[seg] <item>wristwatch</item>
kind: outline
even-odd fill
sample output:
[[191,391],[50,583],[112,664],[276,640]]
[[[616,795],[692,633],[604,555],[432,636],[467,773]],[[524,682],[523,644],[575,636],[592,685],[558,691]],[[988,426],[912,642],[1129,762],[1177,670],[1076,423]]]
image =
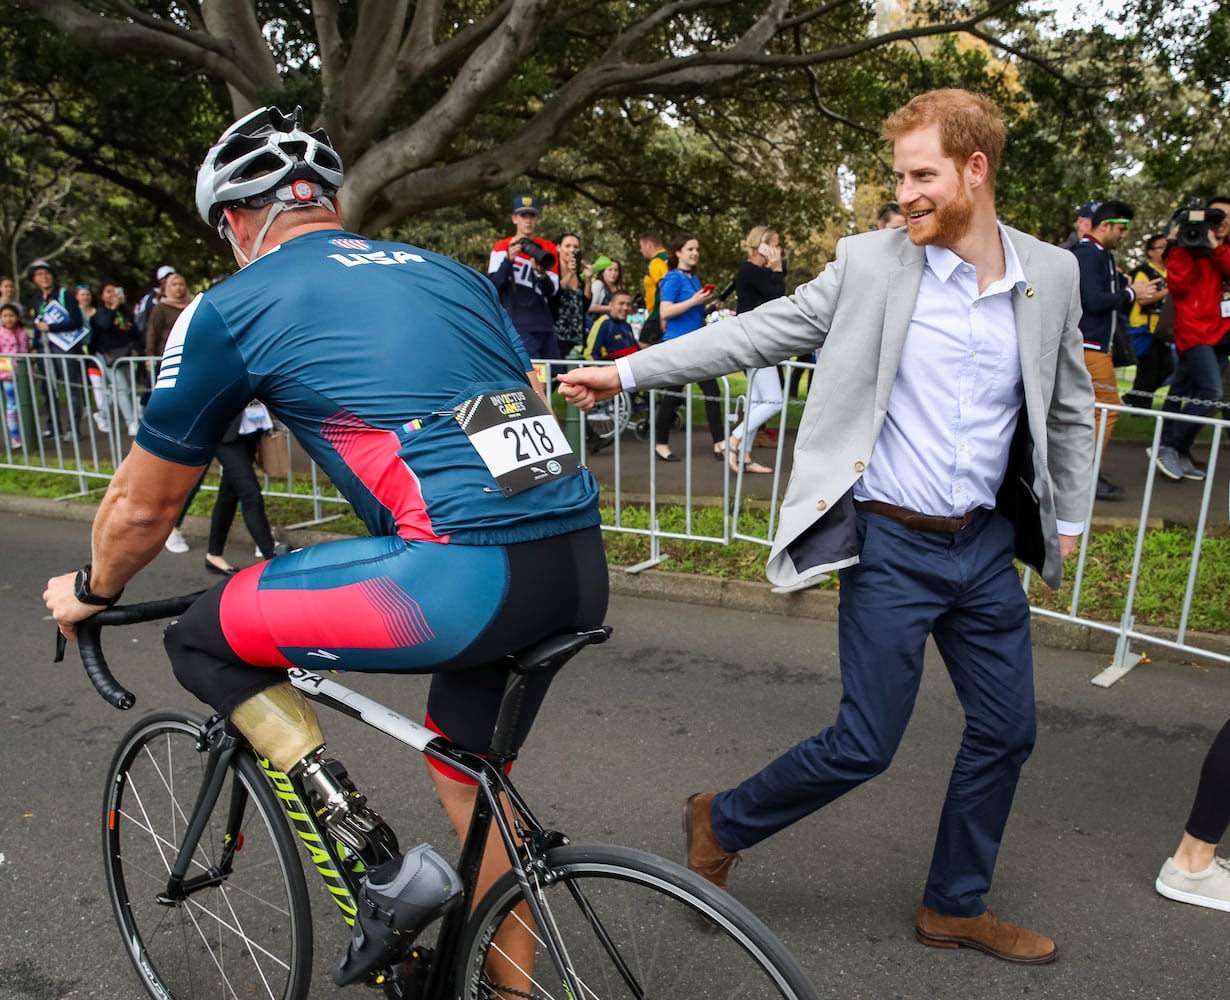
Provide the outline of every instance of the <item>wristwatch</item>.
[[87,564],[77,572],[74,584],[74,593],[75,599],[84,604],[104,608],[109,608],[117,602],[123,593],[123,588],[113,596],[105,597],[92,593],[90,589],[90,582],[91,564]]

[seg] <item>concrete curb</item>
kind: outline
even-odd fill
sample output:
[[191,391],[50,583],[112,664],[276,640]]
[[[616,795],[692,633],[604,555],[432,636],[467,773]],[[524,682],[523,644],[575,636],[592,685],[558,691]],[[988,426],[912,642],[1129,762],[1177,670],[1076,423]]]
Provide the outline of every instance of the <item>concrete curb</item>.
[[[837,621],[839,597],[836,591],[811,589],[776,595],[769,584],[726,579],[654,569],[631,575],[619,566],[609,568],[611,593],[654,600],[665,600],[748,612]],[[1114,654],[1118,635],[1078,623],[1034,615],[1032,625],[1034,645],[1085,652]],[[45,498],[0,494],[0,512],[91,523],[97,510],[96,504],[61,501]],[[313,529],[276,530],[280,540],[304,547],[349,536]],[[1177,662],[1203,662],[1190,655],[1159,645],[1134,640],[1132,649],[1150,659]],[[1230,657],[1230,635],[1189,632],[1189,641],[1219,655]],[[182,526],[187,537],[199,542],[208,536],[209,518],[189,515]],[[237,518],[231,533],[232,539],[249,539],[241,520]],[[1225,666],[1214,659],[1208,665]]]

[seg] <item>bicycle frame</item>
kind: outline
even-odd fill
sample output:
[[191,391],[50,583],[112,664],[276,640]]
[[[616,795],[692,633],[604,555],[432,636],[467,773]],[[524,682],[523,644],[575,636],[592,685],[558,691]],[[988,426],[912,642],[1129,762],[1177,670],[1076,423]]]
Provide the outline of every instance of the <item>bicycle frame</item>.
[[[453,975],[453,955],[462,935],[472,907],[485,846],[492,824],[498,830],[530,913],[557,970],[572,997],[585,995],[568,966],[530,880],[548,875],[543,856],[548,849],[568,843],[564,835],[544,829],[504,772],[504,765],[516,755],[505,751],[484,756],[460,749],[432,731],[385,706],[313,671],[295,667],[287,674],[292,685],[312,701],[349,716],[473,780],[480,789],[457,867],[464,887],[463,905],[451,909],[442,919],[435,951],[447,961],[433,962],[429,968],[425,996],[443,996]],[[354,926],[358,883],[337,853],[328,834],[305,804],[302,784],[276,769],[267,759],[257,759],[263,772],[273,785],[292,828],[303,843],[348,926]],[[514,714],[519,706],[519,688],[525,684],[524,674],[512,673],[504,702]],[[208,783],[194,815],[207,815],[218,793],[217,787],[208,799]],[[196,843],[185,843],[181,854],[190,857]],[[221,785],[221,767],[215,784]]]

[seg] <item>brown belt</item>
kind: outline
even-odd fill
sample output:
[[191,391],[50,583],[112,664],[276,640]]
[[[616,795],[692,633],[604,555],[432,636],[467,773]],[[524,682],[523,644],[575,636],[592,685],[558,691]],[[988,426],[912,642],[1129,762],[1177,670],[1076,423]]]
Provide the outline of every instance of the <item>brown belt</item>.
[[876,501],[856,501],[855,506],[858,510],[892,519],[913,530],[955,534],[961,532],[983,514],[987,512],[986,508],[976,508],[962,516],[942,516],[925,514],[887,503]]

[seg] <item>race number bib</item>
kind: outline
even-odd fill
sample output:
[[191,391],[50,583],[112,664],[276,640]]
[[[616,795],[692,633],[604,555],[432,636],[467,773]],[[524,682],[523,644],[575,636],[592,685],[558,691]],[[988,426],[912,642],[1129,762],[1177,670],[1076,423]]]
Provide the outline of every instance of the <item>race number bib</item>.
[[485,393],[468,400],[453,409],[453,415],[506,497],[511,496],[547,482],[578,473],[580,466],[554,416],[535,392],[528,387],[520,387],[499,392]]

